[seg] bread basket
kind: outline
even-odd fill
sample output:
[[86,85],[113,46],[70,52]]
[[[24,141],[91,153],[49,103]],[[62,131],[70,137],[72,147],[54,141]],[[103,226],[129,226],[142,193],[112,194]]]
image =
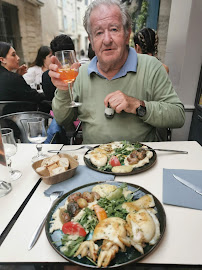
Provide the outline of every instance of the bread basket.
[[35,162],[35,163],[32,164],[32,167],[35,171],[42,179],[46,184],[51,185],[56,184],[60,182],[64,181],[72,177],[75,173],[77,166],[78,168],[79,163],[71,156],[67,154],[58,154],[58,156],[62,158],[63,157],[68,158],[69,162],[69,168],[64,172],[51,176],[50,176],[48,172],[43,175],[42,175],[35,170],[40,167],[41,167],[41,162],[42,164],[43,159]]

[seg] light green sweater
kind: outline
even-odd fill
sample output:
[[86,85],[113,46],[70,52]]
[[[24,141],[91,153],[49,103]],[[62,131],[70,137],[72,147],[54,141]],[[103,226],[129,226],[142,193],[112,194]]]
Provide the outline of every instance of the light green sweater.
[[[82,106],[78,107],[78,118],[82,121],[83,139],[83,143],[89,144],[92,143],[106,143],[118,140],[127,140],[131,142],[141,141],[140,142],[156,141],[156,127],[164,128],[168,127],[173,128],[179,128],[183,126],[185,119],[184,107],[173,88],[170,80],[165,70],[160,61],[153,57],[141,54],[138,54],[138,58],[137,73],[129,72],[126,76],[116,79],[110,81],[94,73],[89,76],[87,72],[88,65],[85,65],[80,68],[78,76],[74,84],[74,93],[75,99],[82,102]],[[127,113],[123,111],[119,114],[115,113],[114,119],[107,119],[104,114],[105,107],[103,102],[106,95],[117,90],[120,90],[127,95],[144,101],[146,106],[147,111],[145,116],[141,118],[134,114]],[[55,118],[58,123],[68,129],[69,125],[77,116],[77,109],[66,108],[70,100],[68,91],[56,90],[55,97],[52,104]]]

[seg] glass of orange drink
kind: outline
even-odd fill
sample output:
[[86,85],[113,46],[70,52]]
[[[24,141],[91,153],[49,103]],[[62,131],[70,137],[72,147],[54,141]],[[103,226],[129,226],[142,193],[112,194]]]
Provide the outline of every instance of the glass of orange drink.
[[78,62],[76,59],[75,53],[74,50],[63,50],[61,51],[57,51],[55,54],[56,57],[58,61],[58,72],[60,75],[60,79],[66,83],[68,83],[68,87],[71,101],[68,107],[77,107],[81,105],[83,103],[77,102],[76,103],[73,99],[72,86],[72,84],[75,80],[78,74],[78,69],[79,67]]

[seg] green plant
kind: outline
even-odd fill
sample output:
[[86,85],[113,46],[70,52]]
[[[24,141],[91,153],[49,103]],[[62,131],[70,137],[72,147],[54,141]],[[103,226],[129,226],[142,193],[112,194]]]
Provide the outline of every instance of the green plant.
[[148,4],[147,0],[143,0],[142,3],[140,13],[135,20],[135,32],[137,32],[142,29],[142,28],[146,26],[146,22],[148,14]]

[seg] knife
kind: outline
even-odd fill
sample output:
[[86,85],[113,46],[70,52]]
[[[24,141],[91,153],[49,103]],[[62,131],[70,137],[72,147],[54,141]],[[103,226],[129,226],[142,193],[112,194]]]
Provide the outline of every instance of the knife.
[[135,148],[135,150],[138,150],[143,149],[147,151],[155,150],[156,151],[160,151],[171,152],[175,153],[188,154],[188,152],[186,151],[178,150],[168,149],[164,149],[150,148],[146,149],[148,148],[144,148],[140,147],[141,148]]
[[197,193],[201,195],[202,195],[202,189],[199,187],[189,182],[188,181],[181,178],[174,174],[173,173],[174,178],[180,182],[184,185],[195,191]]

